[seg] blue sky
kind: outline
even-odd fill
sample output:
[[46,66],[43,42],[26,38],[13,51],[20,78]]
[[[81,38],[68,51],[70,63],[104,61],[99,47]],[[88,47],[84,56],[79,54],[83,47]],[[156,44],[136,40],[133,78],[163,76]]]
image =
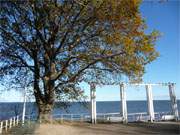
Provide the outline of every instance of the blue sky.
[[[161,35],[162,35],[157,42],[157,49],[160,53],[160,57],[146,67],[146,72],[143,78],[145,82],[154,82],[152,83],[161,82],[176,82],[176,89],[175,91],[178,99],[180,99],[180,34],[180,0],[169,0],[166,2],[161,2],[151,1],[145,0],[142,4],[140,8],[141,13],[143,17],[146,21],[148,28],[146,32],[150,32],[154,29],[160,31]],[[102,87],[97,87],[97,100],[120,100],[119,87],[117,86],[106,86]],[[136,87],[132,88],[130,86],[127,90],[127,100],[142,100],[146,99],[146,95],[144,87]],[[6,92],[0,95],[0,101],[22,101],[22,96],[16,92],[12,91],[10,92]],[[153,87],[153,95],[154,99],[169,99],[168,93],[168,89],[164,87]],[[86,95],[89,95],[89,86],[85,84],[82,86],[85,90]]]
[[[180,1],[178,0],[170,0],[167,2],[162,3],[152,2],[144,2],[141,6],[141,10],[143,17],[145,17],[148,27],[148,31],[154,29],[156,29],[161,32],[162,35],[160,39],[158,40],[157,45],[157,49],[160,53],[160,57],[149,65],[147,67],[146,73],[144,76],[144,81],[147,82],[160,82],[158,81],[165,82],[175,82],[176,84],[176,94],[179,99],[180,99]],[[155,89],[154,91],[155,95],[164,95],[164,94]]]

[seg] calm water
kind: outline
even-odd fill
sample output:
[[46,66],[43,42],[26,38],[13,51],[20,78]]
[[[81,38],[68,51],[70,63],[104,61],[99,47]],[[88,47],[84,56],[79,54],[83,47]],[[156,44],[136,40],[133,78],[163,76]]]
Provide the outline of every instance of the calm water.
[[[9,118],[10,117],[17,115],[22,114],[22,110],[23,104],[21,103],[0,103],[0,120]],[[88,102],[85,106],[85,104],[75,103],[71,103],[69,107],[66,110],[62,109],[57,106],[54,108],[53,113],[54,114],[60,114],[71,113],[75,114],[82,113],[89,113],[89,109],[90,107]],[[120,106],[121,108],[120,101],[103,101],[101,102],[97,102],[97,113],[109,113],[120,112]],[[128,114],[129,113],[147,112],[147,102],[145,101],[127,101]],[[155,112],[171,112],[171,110],[170,101],[164,100],[158,100],[154,101],[154,108]],[[35,103],[27,103],[27,107],[26,112],[27,115],[36,115],[37,113],[37,109]],[[180,100],[178,100],[178,109],[180,112]]]

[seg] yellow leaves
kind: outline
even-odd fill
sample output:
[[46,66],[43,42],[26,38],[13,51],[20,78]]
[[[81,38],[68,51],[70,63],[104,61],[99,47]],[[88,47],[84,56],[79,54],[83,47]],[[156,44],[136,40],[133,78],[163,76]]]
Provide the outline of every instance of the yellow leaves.
[[97,7],[98,9],[99,7],[103,2],[103,0],[92,0],[93,6]]
[[134,5],[139,5],[140,4],[142,0],[131,0]]
[[159,58],[159,53],[157,52],[153,52],[149,57],[149,62],[151,62],[157,58],[158,56]]
[[126,59],[122,60],[121,58],[121,63],[120,64],[123,71],[126,75],[131,76],[133,75],[138,76],[143,70],[143,66],[141,62],[134,56],[129,57],[131,56],[126,56]]
[[139,46],[139,50],[143,53],[147,54],[155,51],[154,44],[153,45],[150,38],[147,37],[149,36],[144,36],[146,37],[141,40],[141,44]]
[[109,56],[113,54],[112,50],[108,50],[107,52],[106,50],[106,55]]
[[139,25],[143,24],[143,22],[141,16],[138,14],[137,14],[134,20],[134,25],[137,26],[141,26]]
[[125,45],[129,46],[130,45],[134,42],[133,41],[132,39],[127,37],[127,38],[124,39],[124,41]]
[[112,44],[113,43],[113,39],[111,35],[107,35],[105,38],[106,43],[108,44]]
[[130,37],[124,37],[122,41],[124,41],[122,43],[124,51],[127,53],[125,54],[132,55],[133,55],[135,50],[135,45],[133,39]]
[[116,32],[112,33],[108,35],[105,36],[105,40],[107,44],[114,44],[115,45],[120,44],[121,40],[121,36],[119,32]]
[[118,21],[123,18],[121,17],[129,18],[133,18],[138,12],[138,11],[140,0],[109,0],[93,0],[93,2],[95,6],[95,7],[99,6],[99,7],[96,13],[98,19],[99,18],[101,20],[114,21]]
[[154,47],[150,45],[146,44],[141,47],[141,51],[145,53],[153,52],[154,51]]
[[[145,22],[142,17],[139,11],[139,7],[142,0],[104,0],[100,9],[98,9],[96,14],[99,22],[102,22],[99,24],[105,24],[106,29],[105,29],[104,33],[103,38],[107,44],[107,46],[111,48],[112,50],[116,52],[116,50],[124,52],[124,55],[118,56],[118,58],[114,58],[113,60],[120,66],[123,72],[124,73],[130,76],[137,77],[143,76],[142,75],[144,71],[144,66],[149,62],[153,61],[158,55],[158,54],[155,49],[154,45],[158,35],[155,31],[147,35],[144,31],[146,28]],[[107,55],[112,53],[114,52],[108,51],[106,53]]]
[[88,55],[82,53],[78,55],[78,58],[81,59],[87,60],[88,59]]

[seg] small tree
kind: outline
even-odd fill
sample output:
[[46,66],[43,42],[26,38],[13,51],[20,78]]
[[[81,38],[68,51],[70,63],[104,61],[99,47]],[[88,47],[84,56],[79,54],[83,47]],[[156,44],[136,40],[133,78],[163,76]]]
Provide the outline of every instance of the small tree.
[[83,96],[83,92],[79,87],[79,82],[95,82],[102,83],[106,82],[117,81],[113,76],[125,75],[129,77],[133,80],[139,80],[143,75],[145,65],[154,60],[157,56],[154,46],[158,33],[153,31],[151,34],[145,34],[146,25],[139,12],[140,0],[134,0],[68,0],[41,0],[37,1],[33,0],[10,0],[6,1],[1,1],[0,20],[0,76],[5,82],[10,84],[14,83],[17,87],[25,76],[33,88],[33,91],[39,111],[39,118],[49,120],[54,104],[56,97],[60,100],[77,100]]

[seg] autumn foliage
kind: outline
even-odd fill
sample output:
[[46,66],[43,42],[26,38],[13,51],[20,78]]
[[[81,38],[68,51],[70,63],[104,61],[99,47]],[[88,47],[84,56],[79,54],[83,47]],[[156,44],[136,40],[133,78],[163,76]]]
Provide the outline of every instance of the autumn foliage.
[[33,88],[33,92],[39,109],[39,114],[41,118],[48,118],[51,112],[56,98],[62,101],[77,100],[82,97],[83,93],[78,84],[81,82],[93,82],[102,83],[118,81],[117,76],[125,75],[129,77],[131,81],[139,81],[145,71],[145,66],[156,58],[158,54],[155,49],[155,42],[158,36],[158,32],[154,31],[151,33],[145,33],[146,26],[145,21],[142,17],[139,9],[141,2],[140,0],[53,0],[42,0],[38,1],[34,0],[10,0],[6,1],[1,1],[0,20],[0,73],[1,79],[5,81],[8,76],[9,80],[5,82],[12,83],[12,80],[16,86],[25,78],[28,82],[28,87]]

